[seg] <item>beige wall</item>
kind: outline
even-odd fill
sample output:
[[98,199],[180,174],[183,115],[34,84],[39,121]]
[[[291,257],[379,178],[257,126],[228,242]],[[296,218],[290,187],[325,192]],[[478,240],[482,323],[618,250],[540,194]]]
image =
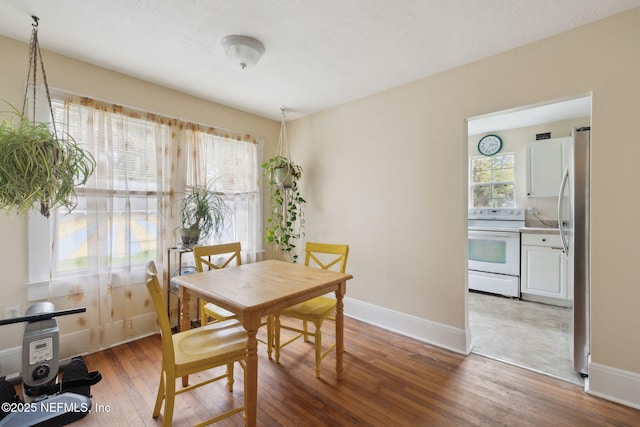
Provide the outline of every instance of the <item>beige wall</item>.
[[[177,118],[265,138],[265,156],[270,155],[275,149],[279,132],[279,122],[266,119],[164,88],[62,56],[43,51],[44,61],[50,87],[107,101],[141,110],[154,112],[168,117]],[[0,316],[4,317],[4,307],[10,305],[20,305],[23,313],[31,303],[27,302],[25,284],[27,280],[27,221],[22,218],[0,214],[0,234],[4,248],[0,261],[2,299]],[[4,55],[0,71],[0,99],[21,109],[28,63],[28,45],[0,36],[0,51]],[[23,324],[0,327],[0,357],[2,351],[22,344]],[[8,108],[4,104],[0,110]]]
[[526,105],[593,94],[592,127],[592,362],[640,374],[640,339],[637,331],[640,294],[637,270],[640,201],[637,176],[640,142],[634,126],[640,116],[640,8],[548,39],[297,120],[288,127],[293,156],[302,163],[306,173],[303,184],[307,205],[307,239],[350,243],[349,271],[355,276],[347,288],[349,297],[463,330],[467,329],[466,300],[466,271],[467,243],[466,229],[468,144],[466,118]]

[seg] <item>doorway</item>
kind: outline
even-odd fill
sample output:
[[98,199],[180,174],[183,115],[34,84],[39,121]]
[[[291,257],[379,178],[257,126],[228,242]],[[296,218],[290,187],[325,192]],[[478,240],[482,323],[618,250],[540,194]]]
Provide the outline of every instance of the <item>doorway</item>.
[[[469,291],[467,309],[471,336],[472,352],[519,366],[577,384],[584,384],[583,376],[573,371],[573,287],[569,283],[566,301],[547,300],[537,301],[526,301],[521,298],[509,298],[488,293]],[[513,182],[513,205],[503,207],[514,207],[526,210],[526,227],[540,227],[550,234],[557,225],[557,196],[531,197],[527,195],[527,143],[545,138],[569,137],[573,129],[591,125],[591,96],[583,96],[572,99],[556,101],[489,114],[468,119],[468,152],[470,165],[474,157],[484,158],[478,151],[478,142],[484,135],[495,134],[502,139],[502,153],[513,153],[515,158]],[[469,207],[484,207],[477,205],[469,189]]]

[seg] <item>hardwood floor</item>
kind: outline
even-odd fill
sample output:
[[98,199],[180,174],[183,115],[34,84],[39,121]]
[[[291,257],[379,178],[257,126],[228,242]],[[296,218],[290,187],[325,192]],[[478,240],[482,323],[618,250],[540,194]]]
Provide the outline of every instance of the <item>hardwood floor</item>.
[[[268,360],[264,346],[260,346],[258,424],[262,426],[579,426],[640,426],[640,411],[588,395],[578,386],[473,354],[468,357],[444,350],[347,318],[345,322],[345,342],[346,346],[344,379],[338,383],[335,376],[335,355],[324,359],[321,379],[314,378],[313,345],[299,341],[283,349],[280,366]],[[159,378],[161,358],[161,339],[156,335],[84,357],[91,370],[100,370],[104,379],[92,388],[94,411],[73,426],[160,426],[163,414],[155,421],[151,416]],[[229,394],[222,383],[205,386],[177,397],[173,426],[192,425],[219,412],[243,399],[241,369],[237,368],[235,390]],[[215,424],[221,426],[240,426],[244,422],[239,414]],[[333,339],[330,321],[323,330],[327,342]]]

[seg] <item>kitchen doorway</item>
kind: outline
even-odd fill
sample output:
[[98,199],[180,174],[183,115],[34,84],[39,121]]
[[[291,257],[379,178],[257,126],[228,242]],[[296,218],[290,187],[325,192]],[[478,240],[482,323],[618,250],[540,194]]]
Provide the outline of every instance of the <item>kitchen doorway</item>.
[[[574,371],[573,357],[574,325],[572,275],[566,275],[571,282],[567,285],[566,301],[559,301],[555,299],[508,297],[480,291],[469,290],[467,312],[471,334],[472,352],[581,385],[585,384],[583,376]],[[528,193],[530,149],[528,144],[536,140],[569,137],[573,129],[591,126],[591,96],[583,96],[572,99],[558,101],[479,116],[468,119],[468,147],[470,178],[477,172],[471,167],[474,157],[480,161],[492,158],[479,151],[479,140],[488,135],[497,135],[501,141],[498,153],[503,154],[513,153],[515,161],[512,183],[512,204],[493,206],[524,209],[526,213],[525,227],[540,229],[545,233],[553,233],[558,226],[557,212],[558,196],[548,195],[533,197]],[[476,183],[470,180],[469,197],[469,208],[486,207],[478,204],[478,189],[472,189]]]

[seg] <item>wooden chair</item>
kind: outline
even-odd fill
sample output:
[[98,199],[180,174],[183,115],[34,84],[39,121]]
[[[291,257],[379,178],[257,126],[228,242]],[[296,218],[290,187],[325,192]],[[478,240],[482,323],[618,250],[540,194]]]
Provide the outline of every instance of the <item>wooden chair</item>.
[[[336,347],[335,342],[324,353],[322,349],[322,339],[321,326],[325,319],[329,319],[335,314],[336,302],[335,298],[324,296],[320,296],[287,308],[274,316],[274,342],[276,363],[279,363],[280,349],[302,337],[308,342],[310,336],[314,336],[315,354],[315,363],[316,377],[320,377],[321,361]],[[305,248],[305,265],[309,266],[311,261],[320,268],[328,269],[337,265],[340,272],[345,273],[349,249],[348,245],[340,244],[330,244],[307,242]],[[281,315],[302,321],[302,329],[293,326],[283,325],[280,320]],[[281,329],[291,330],[298,334],[284,343],[280,342]],[[307,322],[312,322],[315,326],[315,332],[311,334],[308,330]],[[325,260],[327,254],[331,256]]]
[[[153,412],[153,418],[158,418],[163,400],[165,404],[162,426],[171,427],[174,407],[175,396],[198,387],[226,378],[228,391],[233,391],[234,375],[234,363],[239,362],[244,368],[247,339],[247,333],[237,320],[230,320],[211,324],[181,332],[172,335],[161,286],[157,274],[155,263],[151,260],[147,265],[147,285],[154,304],[162,336],[162,369],[155,406]],[[226,365],[226,373],[199,383],[176,390],[176,379],[183,376],[183,381],[188,375]],[[244,405],[227,411],[198,425],[203,426],[244,411]]]
[[[207,246],[197,246],[192,250],[196,265],[196,269],[199,273],[207,270],[224,268],[228,266],[235,260],[236,265],[242,265],[241,254],[241,242]],[[212,303],[200,300],[199,314],[202,325],[209,323],[209,317],[215,321],[223,321],[237,318],[236,314]]]
[[[242,265],[241,250],[241,242],[206,246],[198,246],[194,247],[193,252],[197,271],[201,272],[208,270],[225,268],[230,265],[235,260],[235,265]],[[215,322],[233,319],[238,319],[236,314],[215,304],[201,300],[200,303],[200,318],[203,325],[211,321]],[[268,357],[272,359],[272,318],[270,315],[266,321],[261,324],[261,326],[267,325],[267,340],[258,339],[267,345]]]

